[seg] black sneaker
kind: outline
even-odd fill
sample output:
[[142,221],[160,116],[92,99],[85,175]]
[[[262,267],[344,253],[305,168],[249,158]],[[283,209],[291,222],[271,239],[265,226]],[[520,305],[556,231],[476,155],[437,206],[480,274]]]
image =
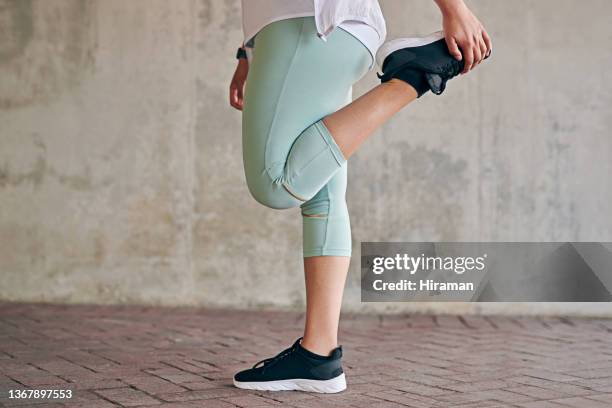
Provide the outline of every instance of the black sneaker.
[[444,37],[444,31],[439,31],[422,38],[401,38],[390,41],[384,44],[377,53],[377,62],[383,73],[378,75],[382,82],[386,82],[393,78],[405,81],[416,89],[419,97],[429,90],[438,95],[442,94],[446,87],[447,81],[462,72],[464,65],[463,61],[456,60],[449,52]]
[[342,350],[341,346],[334,349],[328,357],[315,354],[302,347],[300,343],[303,338],[299,338],[291,347],[283,351],[274,357],[260,361],[251,368],[237,373],[234,377],[234,385],[239,388],[255,390],[272,391],[297,390],[309,392],[326,393],[336,393],[346,389],[346,381],[341,364]]

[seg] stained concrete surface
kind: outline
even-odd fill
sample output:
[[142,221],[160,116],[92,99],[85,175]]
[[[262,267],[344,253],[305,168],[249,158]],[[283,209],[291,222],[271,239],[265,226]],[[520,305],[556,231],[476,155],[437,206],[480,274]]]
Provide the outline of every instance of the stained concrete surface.
[[[219,306],[300,308],[304,303],[299,210],[276,211],[261,206],[249,196],[242,169],[240,115],[227,105],[227,88],[233,71],[235,47],[241,42],[240,7],[239,1],[86,0],[0,0],[0,298],[10,300],[117,303],[130,302]],[[359,242],[368,241],[610,241],[612,233],[611,205],[612,142],[609,138],[612,72],[605,68],[612,63],[611,3],[604,0],[523,0],[510,2],[475,0],[469,2],[488,28],[494,41],[493,57],[468,76],[452,81],[443,97],[428,96],[407,108],[374,135],[350,161],[348,198],[355,250],[345,300],[347,309],[387,311],[413,310],[457,312],[610,314],[610,306],[590,304],[359,304]],[[382,0],[390,38],[408,34],[425,34],[439,28],[440,16],[433,2]],[[373,71],[354,88],[358,97],[377,82]]]

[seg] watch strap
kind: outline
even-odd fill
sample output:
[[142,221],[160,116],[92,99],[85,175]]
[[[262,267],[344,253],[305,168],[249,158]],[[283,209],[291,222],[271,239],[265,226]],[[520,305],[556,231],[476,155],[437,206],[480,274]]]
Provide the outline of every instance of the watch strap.
[[247,56],[246,51],[243,47],[239,47],[236,54],[236,59],[247,59]]

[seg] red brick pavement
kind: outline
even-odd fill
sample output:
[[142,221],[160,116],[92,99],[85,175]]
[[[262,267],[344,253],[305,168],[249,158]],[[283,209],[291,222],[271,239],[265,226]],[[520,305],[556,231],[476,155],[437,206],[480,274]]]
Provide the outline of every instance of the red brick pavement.
[[[231,386],[231,374],[287,347],[299,334],[304,319],[301,314],[278,312],[253,312],[132,306],[80,306],[0,303],[0,405],[22,407],[73,407],[96,408],[116,407],[217,408],[254,407],[356,407],[379,408],[411,407],[422,408],[454,407],[473,408],[513,407],[529,408],[612,407],[612,320],[590,319],[403,315],[399,316],[344,315],[340,339],[345,349],[344,361],[349,387],[347,391],[334,395],[316,395],[297,392],[268,393],[240,390]],[[70,400],[8,399],[10,389],[72,389],[73,396]]]

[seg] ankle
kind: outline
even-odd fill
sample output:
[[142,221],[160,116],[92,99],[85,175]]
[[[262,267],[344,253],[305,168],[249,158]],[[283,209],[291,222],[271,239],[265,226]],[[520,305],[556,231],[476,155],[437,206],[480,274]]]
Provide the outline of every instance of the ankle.
[[404,69],[394,74],[390,81],[397,80],[405,83],[415,90],[418,97],[429,91],[429,86],[425,77],[424,73],[418,70],[414,69]]
[[415,94],[415,97],[418,97],[418,91],[415,87],[408,83],[400,79],[396,78],[391,78],[389,81],[381,83],[381,86],[387,86],[392,88],[399,94],[405,94],[406,92]]
[[336,339],[327,339],[317,338],[313,339],[308,336],[304,336],[303,340],[301,341],[300,345],[307,350],[315,354],[322,356],[329,356],[332,351],[338,346]]

